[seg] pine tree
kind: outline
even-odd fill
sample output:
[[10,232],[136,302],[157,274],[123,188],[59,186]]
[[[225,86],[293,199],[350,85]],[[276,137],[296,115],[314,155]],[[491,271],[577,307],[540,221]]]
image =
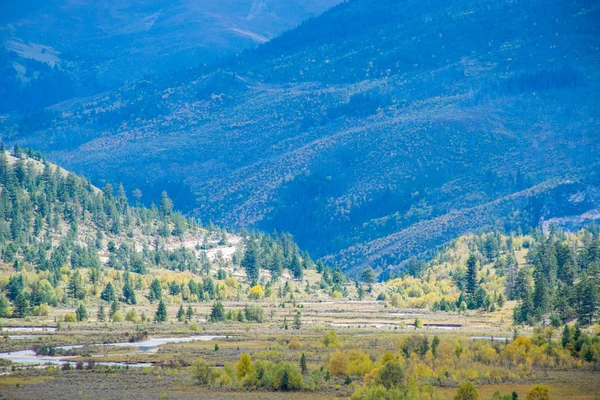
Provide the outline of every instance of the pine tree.
[[21,293],[19,293],[14,302],[14,304],[13,317],[22,318],[26,317],[28,315],[29,303],[26,297],[22,291]]
[[150,286],[150,291],[148,296],[148,300],[149,299],[151,303],[162,298],[162,287],[159,280],[156,277],[152,282]]
[[306,357],[304,351],[301,356],[300,362],[301,372],[304,375],[308,373],[307,362]]
[[123,287],[123,296],[125,301],[129,304],[135,305],[137,302],[135,292],[132,285],[130,283],[128,279]]
[[577,291],[579,294],[580,303],[578,311],[578,320],[583,325],[592,324],[594,318],[597,311],[599,300],[598,287],[593,281],[586,276],[578,283]]
[[377,276],[373,268],[369,267],[364,269],[363,269],[361,273],[361,277],[363,282],[368,284],[369,285],[373,284],[377,280]]
[[478,286],[477,273],[477,259],[472,253],[467,260],[467,265],[466,288],[466,292],[469,294],[474,294]]
[[297,312],[294,318],[293,325],[292,324],[293,329],[300,330],[301,328],[302,323],[301,322],[301,313],[299,312]]
[[117,300],[113,300],[112,304],[111,302],[111,307],[109,312],[109,316],[111,317],[117,312],[119,308],[119,304]]
[[76,299],[83,300],[86,294],[85,291],[85,284],[79,270],[76,270],[74,274],[70,277],[68,288],[68,292],[70,296]]
[[563,329],[561,339],[561,343],[563,348],[566,348],[571,341],[571,330],[568,325],[565,324],[564,328]]
[[288,391],[289,389],[289,374],[287,370],[288,369],[285,369],[282,376],[280,386],[280,390],[284,391]]
[[154,321],[160,323],[165,322],[167,319],[167,311],[166,306],[162,299],[161,299],[158,306],[157,311],[156,310]]
[[255,286],[258,281],[259,275],[259,269],[257,259],[257,252],[256,245],[252,242],[246,246],[246,249],[241,263],[241,267],[245,269],[248,279],[251,284],[251,286]]
[[186,313],[186,317],[188,321],[192,321],[191,320],[193,316],[193,312],[194,313],[191,305],[188,305],[188,307]]
[[303,276],[303,269],[300,263],[299,258],[297,254],[293,254],[295,255],[292,255],[292,261],[291,261],[289,269],[290,269],[293,275],[294,279],[299,280],[301,280]]
[[185,321],[185,317],[186,315],[182,304],[180,304],[180,307],[177,314],[177,318],[179,322],[183,322]]
[[270,269],[272,274],[273,280],[274,280],[281,276],[283,270],[284,258],[283,253],[278,247],[274,252],[271,261]]
[[84,304],[82,303],[81,302],[79,306],[76,310],[76,315],[77,321],[81,321],[80,322],[87,319],[88,317],[88,313],[86,308]]
[[167,191],[163,191],[161,195],[160,209],[160,213],[163,218],[166,217],[170,216],[172,214],[173,204],[171,200],[168,196],[166,192]]
[[220,302],[215,302],[213,305],[210,316],[210,320],[213,322],[216,322],[225,320],[225,312],[223,304]]
[[496,301],[499,308],[502,308],[504,306],[505,302],[504,296],[503,296],[501,292],[498,296]]
[[17,297],[22,291],[24,288],[24,283],[23,274],[13,275],[9,277],[9,281],[6,287],[7,292],[7,296],[10,300],[15,301]]
[[102,303],[101,303],[98,309],[97,315],[97,319],[99,322],[103,322],[106,320],[106,316],[104,304]]

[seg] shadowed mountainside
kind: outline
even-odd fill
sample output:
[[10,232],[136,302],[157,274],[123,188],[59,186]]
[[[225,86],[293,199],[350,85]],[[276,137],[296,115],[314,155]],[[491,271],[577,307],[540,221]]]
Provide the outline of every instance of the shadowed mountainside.
[[229,0],[225,1],[207,0],[198,1],[188,0],[167,1],[163,0],[78,1],[74,0],[29,0],[25,2],[6,0],[0,8],[0,113],[10,111],[29,112],[70,98],[90,95],[140,79],[145,76],[161,76],[187,67],[211,63],[222,57],[265,42],[287,29],[291,29],[307,18],[317,14],[336,4],[339,0]]
[[[594,1],[506,2],[462,0],[448,1],[393,1],[353,0],[342,4],[263,45],[224,62],[217,69],[201,68],[161,79],[148,79],[95,97],[62,103],[23,120],[7,119],[1,124],[5,140],[22,142],[40,148],[63,165],[94,178],[122,179],[128,188],[140,187],[151,199],[154,185],[169,183],[175,188],[170,193],[178,205],[231,226],[291,231],[301,246],[354,268],[369,262],[379,266],[398,265],[408,255],[419,254],[453,236],[505,219],[507,228],[526,227],[546,219],[578,215],[597,208],[599,110],[598,105],[600,49],[599,31],[600,8]],[[539,198],[557,206],[547,213]],[[583,192],[588,199],[582,203],[575,201]],[[573,192],[568,196],[559,195],[562,189]]]

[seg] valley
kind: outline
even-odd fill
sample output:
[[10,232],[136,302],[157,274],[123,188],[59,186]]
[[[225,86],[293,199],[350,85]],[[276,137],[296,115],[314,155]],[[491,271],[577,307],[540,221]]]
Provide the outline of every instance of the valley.
[[115,194],[109,182],[102,190],[91,185],[88,181],[54,165],[34,150],[17,148],[0,153],[0,191],[1,234],[0,292],[0,396],[9,399],[81,397],[96,399],[118,397],[125,386],[130,398],[186,398],[197,396],[229,398],[248,393],[259,398],[282,396],[293,398],[371,398],[434,399],[455,398],[461,390],[491,391],[495,400],[525,393],[541,388],[575,399],[594,399],[595,383],[579,385],[600,364],[600,331],[594,322],[599,302],[600,235],[595,225],[576,232],[534,230],[529,234],[494,231],[462,236],[440,248],[428,262],[409,258],[405,271],[379,282],[373,267],[362,268],[357,279],[349,279],[339,268],[312,259],[284,233],[230,232],[177,213],[165,192],[158,207],[132,206],[120,186]]
[[224,0],[109,0],[97,2],[73,0],[8,0],[0,4],[0,400],[59,399],[107,399],[598,400],[600,391],[600,176],[600,7],[595,0]]

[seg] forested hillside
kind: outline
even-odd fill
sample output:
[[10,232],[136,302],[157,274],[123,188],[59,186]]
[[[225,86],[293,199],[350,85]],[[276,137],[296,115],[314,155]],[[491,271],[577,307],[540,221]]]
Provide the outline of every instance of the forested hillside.
[[[348,293],[340,286],[346,278],[319,262],[316,266],[307,252],[301,252],[289,235],[253,233],[232,234],[209,223],[203,226],[199,220],[185,217],[174,210],[168,195],[164,193],[158,206],[131,206],[122,185],[115,187],[107,182],[101,190],[91,185],[89,181],[51,164],[35,151],[16,147],[10,154],[3,149],[0,153],[0,290],[0,317],[23,317],[32,313],[48,313],[48,306],[95,304],[99,301],[116,302],[114,313],[120,302],[131,304],[153,302],[165,298],[170,303],[224,300],[231,298],[249,298],[303,296],[310,291],[326,296],[335,291]],[[133,194],[138,201],[144,195],[137,189]]]
[[558,327],[566,323],[576,321],[582,326],[592,325],[597,319],[600,311],[600,235],[596,226],[592,225],[587,229],[572,233],[567,233],[555,228],[546,235],[537,229],[530,235],[508,235],[496,232],[460,237],[444,248],[430,261],[426,263],[415,259],[408,260],[407,267],[400,276],[389,276],[390,280],[375,289],[393,307],[428,308],[434,311],[463,312],[470,310],[482,310],[493,313],[507,307],[513,310],[512,320],[516,325],[545,323]]
[[225,226],[259,228],[269,233],[273,228],[291,232],[302,247],[356,272],[368,265],[400,269],[408,257],[425,253],[451,238],[479,228],[493,228],[498,222],[510,230],[532,227],[551,220],[577,228],[598,216],[598,121],[599,9],[593,1],[415,1],[352,0],[341,4],[264,45],[231,58],[214,68],[189,70],[167,78],[138,81],[120,89],[46,109],[25,119],[5,118],[0,128],[6,141],[32,144],[46,151],[50,158],[96,181],[103,178],[122,180],[128,189],[139,188],[156,201],[166,186],[179,209],[209,216]]

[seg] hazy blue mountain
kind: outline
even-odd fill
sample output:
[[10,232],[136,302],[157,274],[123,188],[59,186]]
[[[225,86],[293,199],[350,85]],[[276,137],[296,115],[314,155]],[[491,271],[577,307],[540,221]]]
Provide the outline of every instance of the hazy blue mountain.
[[104,177],[144,190],[147,201],[156,195],[156,187],[167,185],[177,205],[229,226],[284,230],[292,232],[299,244],[318,256],[328,256],[351,269],[368,264],[396,266],[409,256],[422,253],[462,232],[501,223],[510,228],[527,227],[549,220],[577,222],[598,216],[600,97],[600,5],[592,0],[558,1],[403,0],[352,0],[341,4],[256,49],[246,51],[217,65],[188,70],[163,79],[146,79],[94,97],[63,103],[22,119],[8,118],[1,125],[5,140],[26,143],[46,151],[52,159],[93,179]]
[[307,18],[317,14],[336,4],[339,0],[201,0],[142,0],[79,1],[75,0],[30,0],[24,1],[6,0],[0,7],[0,112],[13,111],[28,111],[76,96],[91,94],[148,76],[162,75],[186,67],[212,62],[221,57],[253,47],[270,39],[283,31],[294,27]]

